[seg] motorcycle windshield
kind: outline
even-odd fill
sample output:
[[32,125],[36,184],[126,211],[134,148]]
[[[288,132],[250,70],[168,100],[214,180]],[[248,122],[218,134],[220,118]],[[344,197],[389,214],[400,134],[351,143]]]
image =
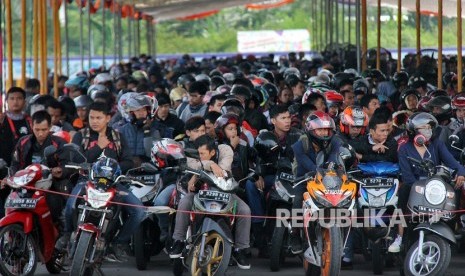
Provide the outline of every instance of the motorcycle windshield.
[[335,190],[340,189],[343,183],[342,182],[342,177],[344,174],[344,170],[340,169],[329,169],[319,168],[318,170],[318,174],[320,174],[322,183],[328,190]]
[[376,176],[394,176],[398,174],[400,169],[399,170],[399,165],[396,163],[387,162],[379,161],[381,162],[376,162],[362,163],[358,164],[358,169],[360,169],[361,170],[363,174],[367,175]]

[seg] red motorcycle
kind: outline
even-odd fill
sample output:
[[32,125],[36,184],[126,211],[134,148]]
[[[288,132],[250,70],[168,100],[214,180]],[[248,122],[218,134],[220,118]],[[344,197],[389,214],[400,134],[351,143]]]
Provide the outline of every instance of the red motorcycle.
[[6,211],[6,216],[0,220],[0,274],[5,276],[26,275],[33,275],[36,269],[38,260],[46,265],[47,270],[52,274],[57,274],[65,270],[62,265],[66,257],[65,253],[55,250],[55,243],[58,237],[58,231],[53,222],[49,208],[46,201],[46,191],[52,186],[52,179],[51,170],[46,166],[39,164],[33,164],[17,172],[12,176],[8,177],[6,183],[13,189],[7,200],[5,205]]

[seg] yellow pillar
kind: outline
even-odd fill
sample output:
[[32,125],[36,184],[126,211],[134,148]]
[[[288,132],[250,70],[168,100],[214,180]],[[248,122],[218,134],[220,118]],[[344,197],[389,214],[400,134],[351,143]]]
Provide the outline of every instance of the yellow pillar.
[[26,0],[22,0],[21,3],[21,17],[22,15],[21,22],[21,87],[25,88],[26,80],[26,47],[27,43],[26,38],[26,29],[27,31],[26,22],[27,17],[26,6]]
[[362,54],[363,52],[361,66],[363,71],[367,69],[366,56],[367,58],[367,0],[363,0],[361,1],[362,5],[361,13],[362,33]]
[[38,63],[39,57],[39,12],[40,14],[39,0],[33,0],[33,40],[32,44],[33,50],[33,58],[34,74],[34,78],[38,79],[39,77],[39,73],[38,75],[39,69]]
[[442,89],[442,61],[442,53],[443,39],[442,35],[443,27],[443,17],[442,19],[443,13],[443,0],[438,0],[438,89]]
[[6,25],[6,32],[7,54],[7,76],[6,85],[5,89],[7,90],[12,87],[13,81],[13,68],[12,61],[13,63],[12,52],[12,23],[11,4],[11,0],[5,0]]
[[401,71],[402,63],[401,53],[402,49],[402,0],[398,0],[397,27],[397,41],[398,39],[397,48],[398,55],[397,66],[397,72],[399,72]]
[[461,92],[462,90],[462,9],[461,0],[458,0],[457,3],[457,49],[458,53],[457,64],[457,69],[458,87],[458,91]]

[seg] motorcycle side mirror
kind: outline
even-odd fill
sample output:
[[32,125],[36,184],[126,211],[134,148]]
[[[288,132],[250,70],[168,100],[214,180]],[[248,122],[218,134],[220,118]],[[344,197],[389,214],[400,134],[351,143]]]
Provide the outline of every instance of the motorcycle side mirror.
[[64,145],[63,148],[74,151],[78,151],[80,150],[79,146],[73,143],[68,143]]
[[448,139],[450,144],[452,144],[452,145],[459,142],[460,140],[460,138],[456,135],[450,135]]
[[44,149],[44,156],[47,157],[51,156],[56,153],[57,149],[57,148],[52,145],[48,146]]
[[141,164],[141,168],[146,172],[150,173],[154,173],[158,171],[156,167],[150,163],[149,163],[146,162]]

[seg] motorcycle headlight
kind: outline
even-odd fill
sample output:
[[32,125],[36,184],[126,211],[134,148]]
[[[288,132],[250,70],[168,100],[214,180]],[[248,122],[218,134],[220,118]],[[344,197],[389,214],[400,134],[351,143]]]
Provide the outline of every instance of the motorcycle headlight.
[[238,184],[231,176],[231,178],[224,179],[226,178],[217,178],[215,182],[215,183],[217,186],[219,188],[224,191],[231,191],[235,190],[238,186]]
[[87,202],[94,208],[100,208],[106,206],[113,196],[113,192],[100,192],[97,190],[93,188],[88,188],[87,193]]
[[27,185],[29,182],[33,180],[36,175],[36,173],[35,171],[31,171],[20,175],[17,175],[13,176],[11,186],[14,186],[12,187],[16,188]]
[[426,184],[425,189],[425,196],[428,202],[433,205],[438,205],[442,203],[445,200],[447,191],[445,186],[443,182],[437,179],[433,179]]

